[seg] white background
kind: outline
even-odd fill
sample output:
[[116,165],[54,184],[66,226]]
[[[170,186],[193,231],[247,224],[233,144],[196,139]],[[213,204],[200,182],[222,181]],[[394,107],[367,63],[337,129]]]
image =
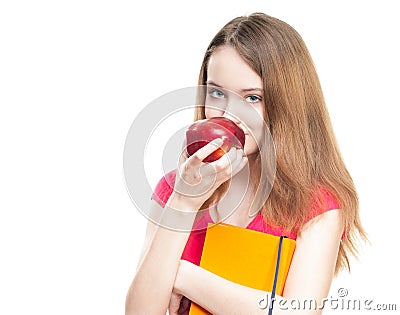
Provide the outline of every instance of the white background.
[[[400,303],[396,293],[399,281],[397,243],[399,211],[398,184],[399,173],[398,126],[400,52],[398,41],[399,20],[395,1],[183,1],[140,2],[126,1],[16,1],[1,1],[0,11],[0,314],[123,314],[126,291],[133,277],[147,221],[132,205],[124,184],[122,162],[125,137],[132,122],[140,110],[153,99],[169,91],[183,87],[195,85],[204,50],[215,33],[227,22],[238,15],[261,11],[288,22],[303,36],[316,64],[340,147],[359,192],[362,221],[372,243],[362,248],[360,262],[354,261],[351,275],[344,273],[334,280],[331,291],[334,298],[338,288],[343,287],[349,290],[349,298],[372,299],[377,303]],[[326,314],[346,313],[327,309]]]

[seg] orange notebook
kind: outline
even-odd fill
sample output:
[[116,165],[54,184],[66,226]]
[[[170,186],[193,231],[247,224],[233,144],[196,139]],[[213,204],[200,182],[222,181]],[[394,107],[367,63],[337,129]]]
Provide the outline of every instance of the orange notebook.
[[[223,223],[209,224],[207,230],[200,266],[205,269],[226,279],[236,283],[257,289],[271,292],[273,287],[277,260],[280,237]],[[279,269],[276,285],[276,294],[281,295],[282,293],[294,251],[296,242],[288,238],[283,238],[282,242]],[[209,312],[192,302],[189,315],[210,314]]]

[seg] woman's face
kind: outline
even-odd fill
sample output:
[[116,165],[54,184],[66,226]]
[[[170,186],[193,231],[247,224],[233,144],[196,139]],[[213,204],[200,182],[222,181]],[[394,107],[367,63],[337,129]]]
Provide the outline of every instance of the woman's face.
[[212,54],[208,62],[207,94],[205,105],[205,114],[207,118],[224,116],[234,121],[238,126],[242,128],[245,134],[245,144],[244,151],[245,155],[250,155],[258,152],[259,150],[257,143],[261,146],[261,142],[264,131],[265,133],[264,125],[265,107],[263,97],[263,83],[261,78],[244,60],[232,46],[219,46]]

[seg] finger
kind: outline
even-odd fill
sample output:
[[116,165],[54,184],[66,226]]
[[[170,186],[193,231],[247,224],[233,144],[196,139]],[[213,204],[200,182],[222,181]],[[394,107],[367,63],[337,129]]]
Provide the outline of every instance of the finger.
[[169,314],[174,315],[178,315],[181,299],[181,297],[175,293],[172,293],[171,296],[168,308],[169,312]]
[[248,160],[247,156],[244,156],[240,159],[237,160],[239,161],[238,165],[233,168],[232,173],[232,177],[234,176],[242,170],[247,165],[248,161]]
[[188,158],[189,157],[187,153],[186,149],[183,149],[181,152],[181,153],[179,157],[179,165],[183,164]]
[[234,153],[232,156],[229,156],[229,159],[231,167],[234,167],[243,156],[243,150],[241,149],[235,148]]
[[236,150],[236,155],[232,161],[231,162],[230,167],[232,172],[236,169],[239,164],[240,164],[243,157],[243,150],[239,149]]
[[225,171],[233,165],[238,158],[239,157],[241,157],[240,150],[237,149],[233,147],[229,150],[229,152],[225,154],[219,159],[211,163],[207,163],[202,165],[200,169],[201,171],[202,176],[207,176],[214,175],[221,172],[221,171]]
[[236,155],[230,162],[229,160],[230,163],[220,170],[219,174],[221,174],[221,178],[225,180],[226,180],[233,177],[246,165],[247,161],[247,157],[243,157],[243,150],[239,149],[240,150],[236,150]]
[[178,315],[179,307],[180,306],[172,305],[171,302],[168,308],[168,311],[169,315]]
[[236,151],[236,156],[230,160],[230,164],[226,166],[225,170],[224,168],[224,173],[231,178],[238,173],[238,172],[243,166],[238,170],[238,168],[243,162],[243,150],[239,149],[237,150]]
[[219,172],[223,170],[226,170],[226,168],[231,167],[231,166],[235,161],[237,159],[238,149],[234,147],[231,148],[231,149],[218,160],[214,162],[214,166],[217,172]]
[[177,309],[176,308],[171,306],[171,303],[168,308],[168,314],[171,315],[178,315]]
[[197,165],[201,164],[204,159],[219,148],[222,144],[223,143],[223,139],[219,138],[217,138],[198,150],[189,158],[191,163],[195,165]]
[[236,150],[235,148],[231,148],[229,152],[224,154],[222,157],[217,160],[210,163],[203,163],[200,167],[200,172],[202,176],[206,176],[215,175],[223,170],[231,164],[236,157]]
[[211,163],[202,163],[204,164],[200,165],[199,172],[202,177],[214,175],[216,174],[215,166]]
[[187,153],[186,147],[187,142],[186,138],[185,138],[182,145],[181,150],[181,152],[179,158],[179,164],[185,163],[183,162],[189,157]]

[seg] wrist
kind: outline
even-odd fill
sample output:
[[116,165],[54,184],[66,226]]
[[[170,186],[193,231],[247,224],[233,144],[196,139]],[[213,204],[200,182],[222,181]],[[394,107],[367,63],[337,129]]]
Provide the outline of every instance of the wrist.
[[195,200],[191,200],[191,198],[178,192],[174,191],[170,196],[167,202],[166,206],[179,210],[187,212],[197,212],[199,208],[200,208],[202,204],[198,204]]
[[184,232],[189,232],[191,231],[196,218],[198,212],[196,208],[184,198],[183,198],[177,193],[173,192],[170,196],[167,202],[164,207],[163,211],[158,220],[157,223],[166,228],[172,230]]

